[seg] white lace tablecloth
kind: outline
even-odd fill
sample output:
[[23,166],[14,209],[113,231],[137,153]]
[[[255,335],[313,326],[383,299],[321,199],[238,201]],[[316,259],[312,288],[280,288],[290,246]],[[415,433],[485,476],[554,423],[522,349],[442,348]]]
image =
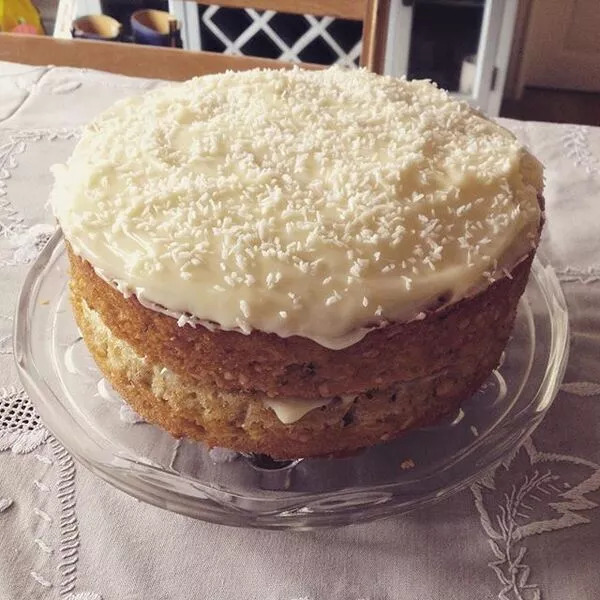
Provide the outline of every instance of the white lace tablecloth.
[[11,334],[17,293],[28,266],[52,231],[53,219],[46,205],[51,179],[48,166],[69,156],[79,127],[114,100],[159,85],[153,82],[67,68],[41,68],[0,62],[0,600],[46,600],[62,598],[87,600],[169,599],[182,600],[439,600],[445,599],[591,600],[600,598],[600,264],[600,129],[580,126],[505,121],[547,166],[547,221],[543,245],[563,283],[570,310],[573,343],[564,385],[546,419],[528,442],[487,480],[439,504],[404,516],[338,530],[297,533],[242,530],[202,523],[143,504],[107,485],[75,463],[59,443],[47,434],[23,391],[13,363]]

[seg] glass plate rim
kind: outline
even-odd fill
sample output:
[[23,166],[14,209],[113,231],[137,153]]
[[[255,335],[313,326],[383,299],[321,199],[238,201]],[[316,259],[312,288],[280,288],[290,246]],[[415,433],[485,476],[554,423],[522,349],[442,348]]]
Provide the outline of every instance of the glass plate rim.
[[[168,472],[149,463],[140,462],[132,457],[112,455],[110,473],[99,456],[91,457],[70,441],[65,444],[62,427],[48,426],[45,414],[44,396],[58,404],[62,413],[71,416],[39,371],[32,356],[29,329],[32,300],[36,295],[49,265],[59,258],[54,256],[65,252],[61,230],[57,229],[30,268],[23,282],[17,301],[13,340],[15,359],[19,375],[46,427],[67,449],[80,462],[103,480],[133,496],[155,505],[209,521],[231,525],[271,528],[287,528],[291,524],[262,522],[260,517],[268,517],[268,513],[251,514],[240,510],[237,515],[245,517],[239,522],[230,522],[236,513],[233,506],[227,505],[228,512],[217,511],[214,515],[207,514],[208,506],[203,506],[204,514],[199,517],[197,511],[187,510],[182,501],[184,497],[190,498],[193,504],[194,498],[142,478],[144,485],[134,485],[124,468],[135,471],[137,476],[159,474],[164,483],[171,478],[178,481],[184,480],[205,492],[223,492],[184,475]],[[551,333],[551,346],[544,374],[536,393],[535,417],[518,436],[517,446],[535,429],[554,400],[568,360],[569,340],[569,327],[567,305],[559,282],[553,269],[539,253],[532,265],[531,277],[535,278],[548,308]],[[485,464],[462,480],[421,498],[418,506],[435,502],[465,487],[502,461],[507,452],[502,452],[500,456]],[[335,495],[340,498],[362,492],[384,492],[397,489],[399,484],[394,482],[340,490]],[[376,514],[361,517],[361,521],[377,519],[403,511],[401,505],[393,504]],[[290,493],[289,497],[299,502],[323,498],[313,492]],[[485,437],[474,442],[458,461],[464,460],[480,447]],[[501,423],[502,429],[521,418],[524,412],[531,409],[529,405],[510,417],[510,421]],[[87,436],[88,448],[91,441],[103,456],[107,452],[91,436]],[[311,526],[323,526],[317,518],[325,516],[314,514],[311,518]],[[328,525],[336,513],[328,513]],[[445,463],[443,470],[457,465]],[[177,506],[168,506],[170,497]],[[424,478],[433,478],[437,471]],[[232,497],[236,492],[226,492]]]

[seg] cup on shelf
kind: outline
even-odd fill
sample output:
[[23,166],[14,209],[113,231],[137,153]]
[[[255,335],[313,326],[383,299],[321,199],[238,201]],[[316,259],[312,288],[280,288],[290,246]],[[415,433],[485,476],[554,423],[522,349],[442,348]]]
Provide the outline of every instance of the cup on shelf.
[[147,45],[159,46],[182,47],[180,25],[176,18],[168,12],[152,9],[142,9],[134,12],[131,16],[131,26],[134,42]]
[[73,38],[78,38],[109,41],[120,41],[122,25],[117,20],[109,16],[100,14],[101,15],[90,15],[79,17],[72,22],[71,34]]

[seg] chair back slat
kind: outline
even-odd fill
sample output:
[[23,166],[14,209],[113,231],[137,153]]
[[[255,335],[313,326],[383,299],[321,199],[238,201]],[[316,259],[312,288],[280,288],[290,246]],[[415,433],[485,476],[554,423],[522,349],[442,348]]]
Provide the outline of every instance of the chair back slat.
[[[250,8],[296,14],[309,14],[317,16],[328,16],[362,21],[365,17],[368,0],[219,0],[214,2],[221,7]],[[208,4],[207,0],[193,0],[201,4]]]
[[[255,68],[291,68],[291,63],[269,59],[245,56],[233,56],[210,52],[194,52],[171,48],[162,48],[113,42],[82,40],[68,40],[39,36],[0,33],[0,61],[17,62],[35,65],[53,65],[95,69],[125,75],[180,81],[196,76],[232,70],[245,70]],[[301,63],[304,68],[320,68],[320,65]]]
[[368,0],[363,21],[362,47],[360,64],[377,73],[382,74],[384,70],[386,47],[387,29],[389,20],[390,4],[390,0]]

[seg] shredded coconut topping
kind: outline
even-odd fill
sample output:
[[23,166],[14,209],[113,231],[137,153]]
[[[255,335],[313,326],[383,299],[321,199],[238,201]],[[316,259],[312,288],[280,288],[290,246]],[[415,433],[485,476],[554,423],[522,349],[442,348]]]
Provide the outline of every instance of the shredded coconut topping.
[[540,215],[537,196],[542,187],[541,166],[504,130],[428,82],[403,80],[335,68],[323,71],[264,70],[204,76],[119,102],[88,126],[68,163],[54,168],[56,181],[51,198],[55,213],[72,248],[106,274],[164,308],[249,334],[253,329],[308,337],[333,348],[345,345],[344,338],[386,321],[414,319],[438,295],[449,291],[452,302],[503,275],[535,245]]

